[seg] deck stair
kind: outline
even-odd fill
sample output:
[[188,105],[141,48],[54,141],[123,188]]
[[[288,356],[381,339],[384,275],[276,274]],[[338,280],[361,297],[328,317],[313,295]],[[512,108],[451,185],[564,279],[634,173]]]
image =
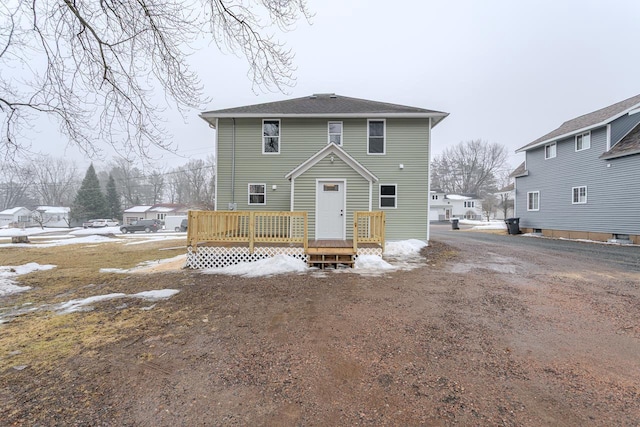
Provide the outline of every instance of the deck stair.
[[316,266],[323,270],[327,267],[332,267],[336,268],[340,265],[345,265],[352,268],[354,266],[356,253],[353,247],[353,242],[346,240],[315,240],[309,242],[309,246],[307,250],[308,256],[308,266]]

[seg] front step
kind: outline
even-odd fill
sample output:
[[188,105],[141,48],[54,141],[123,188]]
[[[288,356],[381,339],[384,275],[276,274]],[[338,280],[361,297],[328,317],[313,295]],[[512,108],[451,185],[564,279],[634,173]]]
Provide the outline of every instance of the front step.
[[328,266],[334,266],[336,269],[340,264],[349,266],[349,267],[353,268],[355,262],[354,258],[354,254],[318,253],[313,254],[309,254],[308,259],[308,266],[316,266],[323,270]]

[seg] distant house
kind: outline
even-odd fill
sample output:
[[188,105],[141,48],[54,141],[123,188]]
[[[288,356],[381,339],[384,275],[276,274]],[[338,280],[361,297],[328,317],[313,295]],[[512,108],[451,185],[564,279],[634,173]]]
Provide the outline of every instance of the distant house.
[[504,219],[509,218],[514,216],[514,212],[513,205],[515,197],[515,184],[511,183],[501,189],[493,194],[496,198],[496,209],[493,215],[493,219]]
[[145,219],[156,219],[164,221],[167,216],[176,216],[187,215],[189,208],[186,204],[171,204],[165,203],[163,204],[133,206],[123,211],[123,224],[128,225],[135,221]]
[[70,221],[69,217],[70,209],[69,207],[45,206],[39,206],[34,210],[33,217],[39,220],[36,223],[48,228],[70,228]]
[[476,195],[470,194],[466,194],[462,195],[445,193],[440,190],[432,190],[430,193],[430,203],[429,222],[444,221],[448,221],[452,218],[460,218],[476,220],[482,219],[482,199]]
[[526,154],[525,161],[514,173],[516,194],[515,205],[516,216],[520,218],[520,227],[525,231],[535,231],[550,236],[588,239],[605,241],[610,239],[629,240],[640,244],[640,95],[633,97],[585,115],[567,121],[556,129],[517,150]]
[[32,221],[31,217],[32,211],[25,207],[14,207],[16,208],[7,209],[0,212],[0,227],[8,226],[9,227],[26,227],[32,225]]

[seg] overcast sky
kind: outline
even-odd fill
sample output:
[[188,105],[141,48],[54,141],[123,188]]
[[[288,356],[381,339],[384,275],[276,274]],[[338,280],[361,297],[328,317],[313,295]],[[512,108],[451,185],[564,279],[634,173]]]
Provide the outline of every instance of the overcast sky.
[[[248,68],[244,59],[219,52],[214,44],[197,52],[192,58],[194,69],[199,73],[211,103],[203,109],[210,110],[259,103],[330,92],[342,95],[450,112],[450,116],[434,129],[432,143],[434,153],[440,153],[446,146],[473,139],[481,139],[505,145],[512,154],[510,160],[515,167],[523,158],[515,150],[559,126],[564,121],[609,105],[640,93],[640,65],[639,44],[640,0],[589,1],[557,0],[516,1],[506,0],[413,1],[351,0],[309,0],[308,6],[315,15],[310,24],[301,20],[294,30],[279,37],[295,52],[297,84],[287,93],[254,93],[246,73]],[[185,124],[180,116],[168,117],[167,127],[173,131],[177,146],[186,157],[202,158],[213,149],[214,131],[192,111]],[[43,150],[59,156],[67,143],[62,139],[43,142]],[[187,161],[165,153],[161,162],[170,167]],[[73,150],[67,150],[67,156],[78,159],[78,164],[85,167],[89,163]]]

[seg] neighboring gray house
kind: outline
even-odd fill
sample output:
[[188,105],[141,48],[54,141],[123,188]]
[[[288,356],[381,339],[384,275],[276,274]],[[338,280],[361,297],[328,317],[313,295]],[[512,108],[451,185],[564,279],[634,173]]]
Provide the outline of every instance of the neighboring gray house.
[[134,221],[146,219],[156,219],[164,221],[167,216],[174,216],[181,215],[186,216],[189,209],[187,205],[181,204],[160,203],[160,204],[140,206],[133,206],[123,211],[123,225],[129,225]]
[[526,231],[537,231],[549,236],[592,239],[605,241],[611,239],[630,240],[640,244],[640,94],[607,107],[565,122],[560,127],[517,150],[526,154],[525,162],[512,174],[516,181],[516,216],[520,218],[520,226]]
[[449,114],[443,112],[329,94],[316,94],[311,96],[283,101],[205,112],[200,116],[216,129],[215,155],[217,160],[216,210],[306,211],[308,215],[309,239],[352,239],[353,211],[386,211],[386,236],[389,241],[412,238],[428,240],[430,130]]

